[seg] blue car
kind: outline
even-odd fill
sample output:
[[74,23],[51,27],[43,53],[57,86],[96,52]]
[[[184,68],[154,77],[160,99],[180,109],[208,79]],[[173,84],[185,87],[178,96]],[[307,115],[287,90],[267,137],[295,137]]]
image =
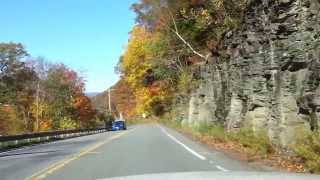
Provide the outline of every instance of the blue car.
[[112,131],[126,130],[126,126],[125,121],[115,121],[114,123],[113,121],[112,127]]

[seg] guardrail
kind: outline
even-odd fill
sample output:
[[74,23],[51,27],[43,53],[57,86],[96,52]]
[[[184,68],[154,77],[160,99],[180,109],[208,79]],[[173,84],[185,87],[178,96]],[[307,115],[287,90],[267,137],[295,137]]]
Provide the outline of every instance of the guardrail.
[[43,142],[46,141],[62,139],[81,136],[94,134],[101,133],[107,131],[107,129],[105,128],[97,128],[93,129],[81,129],[69,130],[53,131],[45,132],[31,133],[15,135],[5,136],[0,136],[0,150],[17,147],[21,146],[26,145]]

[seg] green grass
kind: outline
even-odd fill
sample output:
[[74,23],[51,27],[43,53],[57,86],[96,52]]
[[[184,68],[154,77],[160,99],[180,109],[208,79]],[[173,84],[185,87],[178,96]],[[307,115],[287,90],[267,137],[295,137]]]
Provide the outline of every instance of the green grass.
[[228,134],[227,134],[222,126],[217,125],[199,124],[199,125],[191,129],[194,133],[198,133],[201,137],[203,135],[208,136],[216,142],[227,142],[229,138],[228,139]]
[[312,173],[320,173],[320,131],[316,132],[310,133],[298,133],[301,134],[305,134],[304,136],[300,137],[298,141],[294,147],[294,150],[298,157],[301,157],[308,171]]
[[229,134],[229,138],[233,141],[235,141],[239,143],[244,147],[249,149],[253,155],[254,154],[264,156],[268,156],[269,154],[273,154],[275,153],[275,149],[273,147],[271,142],[268,137],[266,132],[263,131],[255,132],[251,130],[245,129],[243,129],[238,132]]

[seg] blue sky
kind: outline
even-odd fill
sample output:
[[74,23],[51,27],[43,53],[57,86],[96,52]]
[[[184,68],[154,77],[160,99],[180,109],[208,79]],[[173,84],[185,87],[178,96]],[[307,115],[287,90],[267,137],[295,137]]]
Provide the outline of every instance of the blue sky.
[[105,90],[112,85],[118,80],[118,76],[114,72],[114,66],[117,64],[119,56],[121,55],[128,40],[128,34],[134,24],[135,15],[129,8],[136,0],[1,0],[0,13],[1,22],[0,35],[0,42],[21,42],[33,57],[42,56],[52,62],[61,62],[78,71],[84,72],[87,82],[87,92],[99,92]]

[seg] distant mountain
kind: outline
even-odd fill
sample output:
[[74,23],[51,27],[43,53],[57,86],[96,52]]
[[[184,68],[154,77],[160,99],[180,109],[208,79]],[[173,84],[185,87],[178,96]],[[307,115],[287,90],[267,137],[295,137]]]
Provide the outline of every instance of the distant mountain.
[[93,97],[99,94],[99,92],[89,92],[85,94],[87,95],[85,96],[92,97]]

